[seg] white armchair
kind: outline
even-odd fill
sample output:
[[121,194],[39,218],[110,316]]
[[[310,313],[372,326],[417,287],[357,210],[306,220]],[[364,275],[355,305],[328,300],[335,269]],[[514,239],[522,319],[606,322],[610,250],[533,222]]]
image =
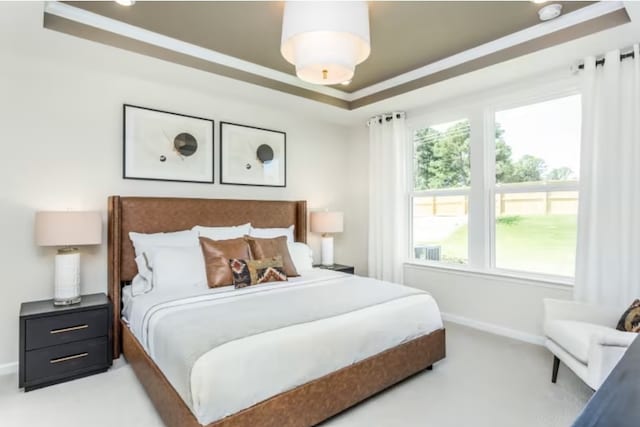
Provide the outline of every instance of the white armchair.
[[619,310],[567,300],[544,299],[544,323],[545,345],[554,355],[552,382],[556,382],[560,360],[589,386],[594,390],[599,388],[602,383],[622,357],[628,347],[639,334],[635,333],[618,331],[615,327],[625,308]]

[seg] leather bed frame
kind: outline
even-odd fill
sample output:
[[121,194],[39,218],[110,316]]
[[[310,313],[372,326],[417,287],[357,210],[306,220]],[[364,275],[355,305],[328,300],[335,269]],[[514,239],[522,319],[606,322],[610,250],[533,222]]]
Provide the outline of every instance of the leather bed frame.
[[[306,242],[307,214],[306,201],[267,201],[211,199],[128,197],[112,196],[108,198],[108,280],[109,296],[114,306],[113,357],[118,358],[122,352],[168,427],[201,427],[191,411],[125,324],[121,320],[121,290],[123,285],[132,280],[137,272],[134,259],[134,249],[128,237],[129,230],[144,233],[168,232],[189,229],[195,225],[214,226],[230,226],[250,222],[257,227],[287,227],[294,224],[296,241]],[[402,380],[427,368],[445,357],[445,330],[441,329],[400,345],[285,392],[208,425],[207,427],[304,427],[317,424]]]

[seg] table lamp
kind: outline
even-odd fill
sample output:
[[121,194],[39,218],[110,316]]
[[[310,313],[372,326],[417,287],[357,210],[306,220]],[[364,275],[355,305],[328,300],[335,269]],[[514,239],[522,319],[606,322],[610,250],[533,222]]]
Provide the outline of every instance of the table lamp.
[[343,231],[343,212],[318,211],[310,213],[311,232],[318,233],[322,233],[322,265],[334,265],[334,242],[333,238],[330,234],[335,233],[339,233]]
[[55,246],[60,247],[55,258],[54,305],[68,305],[80,303],[80,253],[77,246],[101,244],[102,230],[102,220],[100,212],[58,211],[43,211],[36,213],[35,224],[35,234],[37,246]]

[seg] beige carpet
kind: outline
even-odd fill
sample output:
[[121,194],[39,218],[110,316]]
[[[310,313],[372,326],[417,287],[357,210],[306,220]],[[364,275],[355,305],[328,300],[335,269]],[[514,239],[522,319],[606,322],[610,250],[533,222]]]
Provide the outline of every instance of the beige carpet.
[[[323,427],[429,426],[440,427],[480,426],[495,427],[565,427],[570,425],[591,395],[591,391],[584,385],[565,367],[561,365],[558,384],[550,384],[552,358],[544,348],[507,339],[453,324],[447,324],[447,358],[436,365],[433,371],[425,371],[324,423]],[[27,393],[18,390],[16,375],[0,377],[0,425],[4,427],[41,426],[60,427],[122,427],[163,426],[161,421],[130,368],[119,360],[109,372]]]

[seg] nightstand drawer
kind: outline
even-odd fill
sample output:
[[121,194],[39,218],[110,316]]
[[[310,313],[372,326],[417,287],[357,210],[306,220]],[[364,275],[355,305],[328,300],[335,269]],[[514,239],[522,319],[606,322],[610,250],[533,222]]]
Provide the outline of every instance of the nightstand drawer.
[[25,358],[27,382],[45,382],[54,380],[60,377],[79,374],[89,371],[109,367],[108,337],[101,338],[44,348],[27,352]]
[[109,320],[108,309],[102,309],[69,313],[26,320],[26,328],[25,345],[27,351],[40,348],[68,343],[97,337],[104,336],[108,328]]

